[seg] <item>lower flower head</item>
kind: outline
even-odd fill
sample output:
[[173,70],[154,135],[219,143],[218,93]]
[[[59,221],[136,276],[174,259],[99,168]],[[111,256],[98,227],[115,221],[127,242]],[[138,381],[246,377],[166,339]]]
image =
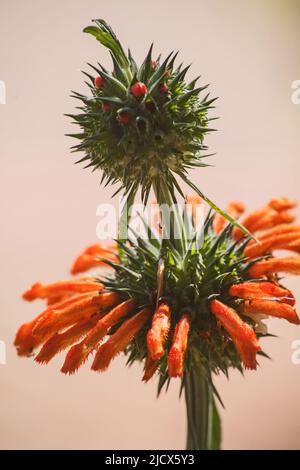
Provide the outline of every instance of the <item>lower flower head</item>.
[[[186,369],[200,365],[210,371],[227,373],[229,367],[255,369],[257,365],[257,355],[264,354],[258,341],[266,332],[261,320],[268,317],[284,319],[295,325],[300,323],[295,307],[295,299],[291,291],[282,285],[280,274],[300,274],[300,226],[294,224],[290,211],[296,204],[287,198],[272,201],[263,208],[244,217],[242,223],[255,233],[259,243],[241,236],[239,231],[218,215],[208,215],[202,230],[203,243],[198,247],[196,240],[188,245],[183,234],[183,251],[179,251],[156,236],[148,240],[139,238],[118,244],[89,246],[76,260],[72,268],[73,273],[83,272],[91,268],[109,266],[115,273],[108,276],[89,276],[48,284],[36,283],[23,294],[24,300],[45,299],[48,304],[45,310],[33,320],[21,326],[14,341],[20,355],[30,355],[40,346],[35,361],[47,364],[59,351],[68,350],[61,372],[73,373],[93,354],[92,370],[104,371],[116,355],[123,351],[128,354],[128,362],[144,361],[144,380],[148,381],[158,371],[163,383],[172,377],[183,377]],[[228,205],[228,212],[237,217],[245,210],[241,203],[235,202]],[[157,269],[162,260],[161,280],[162,292],[157,289]],[[279,249],[289,250],[294,256],[277,257],[275,252]],[[195,207],[200,201],[194,198],[190,200]],[[122,251],[122,262],[118,257]]]

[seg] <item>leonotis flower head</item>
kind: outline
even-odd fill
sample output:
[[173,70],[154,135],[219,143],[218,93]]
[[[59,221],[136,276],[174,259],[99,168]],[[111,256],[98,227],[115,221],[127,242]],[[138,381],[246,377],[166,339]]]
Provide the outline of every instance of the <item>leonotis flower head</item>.
[[[110,273],[81,277],[48,285],[37,283],[24,293],[24,298],[29,301],[39,298],[49,301],[46,310],[33,320],[21,326],[14,341],[20,355],[31,355],[36,348],[41,347],[35,359],[39,363],[47,363],[60,351],[68,349],[62,369],[63,373],[73,373],[92,355],[92,370],[103,372],[118,353],[125,352],[128,356],[128,364],[143,360],[144,366],[143,380],[148,381],[156,372],[159,376],[159,389],[173,377],[181,377],[183,388],[187,371],[205,370],[209,381],[211,372],[228,372],[229,367],[257,369],[257,355],[265,355],[259,343],[260,337],[269,335],[262,320],[268,317],[284,319],[296,325],[300,323],[295,308],[295,297],[282,283],[280,276],[287,273],[300,275],[300,226],[293,224],[294,218],[290,211],[296,203],[288,199],[275,199],[259,210],[251,213],[242,220],[243,224],[258,236],[259,244],[249,238],[218,214],[209,213],[202,228],[202,244],[198,246],[199,235],[192,217],[182,236],[182,248],[176,249],[170,240],[163,240],[147,226],[150,236],[146,239],[138,236],[113,245],[91,245],[77,259],[72,268],[73,275],[105,265],[113,269]],[[235,218],[244,212],[243,204],[233,201],[226,210]],[[281,258],[276,256],[276,250],[289,250],[297,255]],[[200,198],[191,198],[194,209]]]
[[188,83],[185,79],[189,66],[175,65],[177,53],[171,53],[164,59],[152,57],[152,45],[142,65],[138,66],[129,52],[125,53],[119,41],[109,25],[103,20],[95,20],[95,25],[87,27],[84,31],[95,36],[98,41],[109,49],[113,64],[112,73],[105,69],[101,64],[91,66],[93,74],[87,73],[89,92],[87,96],[74,92],[73,96],[82,102],[79,113],[70,115],[81,129],[80,133],[70,135],[79,139],[80,143],[74,146],[74,151],[81,151],[85,154],[78,162],[87,162],[88,167],[103,170],[103,177],[107,182],[116,183],[128,193],[135,193],[138,187],[142,186],[142,199],[146,201],[153,181],[163,178],[173,191],[174,185],[180,190],[173,175],[178,175],[186,181],[188,168],[206,166],[203,160],[207,148],[203,142],[205,134],[212,130],[209,126],[210,119],[207,114],[215,99],[211,99],[205,91],[207,85],[196,87],[197,78]]

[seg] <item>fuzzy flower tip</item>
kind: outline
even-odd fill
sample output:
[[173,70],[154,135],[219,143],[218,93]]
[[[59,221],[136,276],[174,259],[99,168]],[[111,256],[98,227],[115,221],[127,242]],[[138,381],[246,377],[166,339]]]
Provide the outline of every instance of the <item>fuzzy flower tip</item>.
[[[71,375],[93,355],[91,370],[104,371],[119,353],[126,352],[129,364],[144,360],[144,381],[148,381],[158,371],[162,383],[173,377],[184,377],[185,369],[199,364],[211,371],[226,371],[230,367],[256,369],[258,354],[263,354],[258,338],[267,334],[261,320],[270,317],[286,320],[297,326],[300,322],[295,307],[295,299],[291,291],[282,284],[281,274],[300,274],[300,226],[293,223],[294,218],[290,211],[296,203],[288,199],[274,199],[264,207],[245,216],[242,223],[257,236],[258,242],[244,236],[217,213],[207,217],[203,228],[201,246],[189,242],[181,253],[171,245],[165,248],[162,290],[158,299],[157,273],[161,252],[161,239],[157,236],[142,243],[132,240],[122,243],[122,263],[119,258],[117,244],[89,246],[76,260],[72,268],[73,274],[109,264],[110,275],[84,276],[51,284],[34,283],[22,296],[27,302],[42,298],[47,304],[45,310],[34,319],[22,325],[16,334],[15,345],[20,356],[32,355],[39,348],[35,361],[46,364],[58,353],[68,350],[61,371]],[[187,202],[194,204],[190,217],[195,231],[198,227],[196,206],[202,203],[198,197],[188,197]],[[242,203],[235,201],[228,206],[228,212],[238,218],[245,210]],[[294,254],[278,258],[276,251],[282,249]]]

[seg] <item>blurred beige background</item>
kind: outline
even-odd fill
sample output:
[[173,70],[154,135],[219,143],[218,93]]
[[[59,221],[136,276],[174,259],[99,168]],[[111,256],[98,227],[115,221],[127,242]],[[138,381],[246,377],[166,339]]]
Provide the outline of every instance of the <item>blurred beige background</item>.
[[[38,366],[31,360],[18,358],[12,346],[15,331],[20,323],[39,313],[42,304],[24,304],[20,298],[21,293],[33,280],[51,281],[68,276],[68,269],[75,255],[87,244],[96,241],[96,207],[101,202],[109,202],[114,189],[99,187],[100,174],[91,174],[74,165],[68,148],[71,142],[63,135],[73,129],[62,113],[72,112],[76,102],[68,97],[70,89],[84,90],[81,72],[87,62],[109,64],[108,54],[96,41],[80,31],[95,17],[105,18],[111,24],[125,45],[130,45],[137,60],[142,60],[151,40],[155,41],[156,53],[179,49],[185,63],[193,62],[191,76],[202,74],[203,82],[210,82],[213,95],[219,96],[216,113],[221,118],[217,123],[219,131],[207,140],[217,155],[211,161],[216,167],[193,172],[192,179],[222,206],[231,198],[241,198],[251,208],[263,205],[269,198],[283,195],[300,199],[299,178],[299,140],[300,106],[291,103],[291,82],[300,78],[299,41],[300,0],[220,0],[160,1],[38,0],[0,0],[0,77],[7,85],[7,105],[0,105],[1,205],[1,294],[0,339],[7,344],[7,365],[0,365],[0,448],[5,449],[133,449],[164,449],[183,448],[185,441],[184,401],[178,399],[178,384],[174,382],[167,394],[156,400],[156,381],[147,385],[141,384],[141,368],[125,369],[123,357],[118,358],[107,373],[99,376],[85,367],[75,376],[66,377],[59,373],[62,356],[46,367]],[[273,361],[261,360],[261,368],[242,377],[234,372],[229,382],[221,377],[215,380],[227,407],[222,411],[224,431],[223,448],[228,449],[300,449],[300,367],[291,363],[291,341],[300,338],[300,329],[276,319],[268,323],[279,338],[266,340],[264,344]],[[286,282],[300,295],[299,278]]]

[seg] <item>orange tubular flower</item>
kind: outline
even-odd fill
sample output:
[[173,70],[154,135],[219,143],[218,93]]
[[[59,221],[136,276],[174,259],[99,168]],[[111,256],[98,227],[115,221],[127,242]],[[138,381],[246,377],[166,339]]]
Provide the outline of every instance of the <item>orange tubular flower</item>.
[[90,353],[96,348],[99,343],[105,336],[110,328],[116,324],[120,319],[128,314],[135,308],[136,304],[133,299],[129,299],[118,305],[96,323],[94,327],[90,330],[88,334],[82,341],[71,348],[66,357],[65,362],[62,368],[62,372],[67,373],[74,373],[85,361]]
[[230,287],[228,292],[230,296],[237,297],[250,300],[254,299],[273,298],[280,301],[294,305],[295,300],[290,291],[287,289],[270,282],[245,282],[240,284],[235,284]]
[[[235,219],[236,219],[245,211],[245,207],[244,204],[239,201],[233,201],[231,202],[230,202],[226,209],[226,212],[230,215]],[[214,216],[213,226],[216,233],[220,233],[228,224],[228,222],[221,214],[217,213],[215,217]]]
[[282,211],[288,210],[296,207],[297,205],[297,201],[287,198],[276,198],[278,199],[274,199],[269,202],[268,206],[275,210],[279,212]]
[[100,309],[111,307],[118,302],[119,296],[115,293],[106,292],[96,295],[93,293],[83,294],[74,298],[72,303],[68,300],[52,306],[47,309],[37,322],[32,331],[33,335],[37,338],[44,339],[73,324],[79,321],[89,317],[94,314]]
[[[250,232],[255,233],[256,231],[263,230],[274,227],[275,225],[294,222],[295,217],[288,212],[287,213],[288,209],[294,208],[296,204],[295,201],[285,198],[280,199],[275,199],[269,202],[267,206],[251,213],[242,220],[241,224],[249,230]],[[233,230],[233,237],[236,239],[241,238],[243,235],[242,231],[238,228],[235,227]]]
[[291,323],[298,325],[300,324],[299,318],[295,310],[291,305],[284,303],[276,301],[268,300],[259,300],[246,300],[239,308],[239,312],[245,315],[250,316],[254,314],[265,314],[269,316],[275,317],[287,320]]
[[265,254],[266,253],[271,251],[280,249],[284,249],[292,251],[297,251],[298,244],[294,245],[293,242],[298,242],[300,238],[300,233],[296,232],[291,233],[287,233],[280,235],[275,235],[265,239],[260,242],[262,243],[248,246],[244,252],[245,256],[251,258],[255,258]]
[[86,271],[92,268],[105,266],[105,259],[113,262],[118,263],[119,261],[117,254],[116,244],[114,243],[109,245],[97,244],[92,245],[87,248],[75,261],[71,269],[71,273],[75,274]]
[[144,374],[142,379],[144,382],[148,382],[153,376],[157,370],[158,369],[159,361],[157,360],[153,360],[151,357],[150,353],[148,351],[145,364]]
[[257,262],[248,270],[248,273],[251,278],[258,278],[262,276],[267,276],[271,275],[275,273],[285,273],[299,275],[300,273],[300,256],[298,257],[274,258],[269,259]]
[[102,345],[98,350],[92,365],[92,370],[99,371],[103,371],[107,369],[110,363],[116,355],[125,350],[125,349],[140,330],[144,325],[149,318],[151,313],[149,309],[145,308],[129,319],[125,321],[115,333],[111,335],[107,342]]
[[86,277],[78,279],[65,281],[60,281],[55,283],[49,284],[35,283],[27,290],[23,294],[23,299],[28,301],[32,301],[38,299],[46,299],[52,303],[52,300],[59,301],[57,300],[65,297],[69,297],[76,294],[102,290],[103,286],[102,284],[89,277]]
[[253,328],[242,320],[239,316],[236,311],[216,299],[210,302],[211,312],[215,315],[221,324],[230,335],[244,364],[245,368],[256,369],[256,353],[261,349],[259,345]]
[[153,317],[152,322],[152,326],[147,335],[147,343],[148,351],[151,357],[154,361],[160,359],[164,354],[164,344],[169,332],[171,323],[170,319],[171,313],[170,306],[166,303],[162,303],[157,309]]
[[188,335],[190,328],[190,316],[188,313],[184,313],[181,317],[175,328],[172,345],[168,357],[168,369],[169,377],[182,377],[183,373],[184,358],[187,347],[188,341]]
[[78,322],[70,328],[63,332],[55,334],[45,343],[35,359],[39,363],[47,364],[54,356],[68,347],[77,341],[92,328],[95,327],[94,326],[104,314],[102,312],[94,315]]

